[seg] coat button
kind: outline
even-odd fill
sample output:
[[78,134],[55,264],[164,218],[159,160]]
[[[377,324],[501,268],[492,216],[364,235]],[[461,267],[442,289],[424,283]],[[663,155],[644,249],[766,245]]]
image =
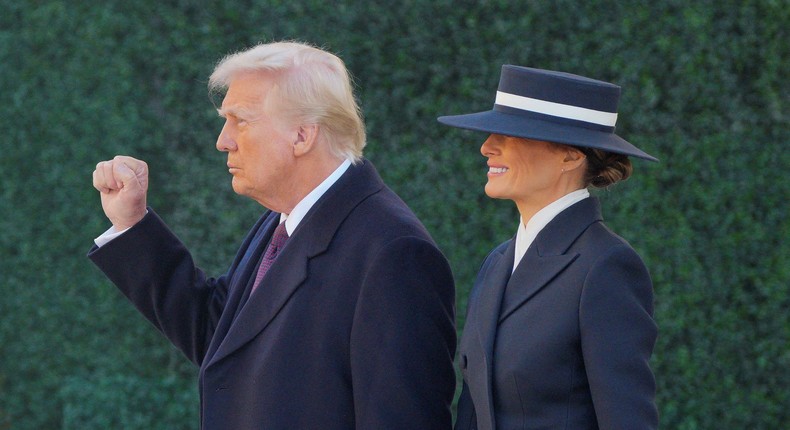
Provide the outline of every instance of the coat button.
[[464,353],[461,358],[461,368],[464,370],[466,370],[468,361],[467,357]]

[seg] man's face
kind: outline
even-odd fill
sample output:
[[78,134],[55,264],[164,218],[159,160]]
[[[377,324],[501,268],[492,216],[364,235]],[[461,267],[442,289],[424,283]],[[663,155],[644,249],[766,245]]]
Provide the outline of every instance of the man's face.
[[297,136],[297,128],[284,119],[283,115],[279,114],[278,101],[272,93],[275,81],[273,77],[264,73],[249,72],[240,74],[231,81],[226,95],[218,112],[226,121],[216,143],[217,150],[228,153],[227,165],[232,176],[232,187],[236,193],[252,198],[268,208],[280,212],[285,211],[284,205],[290,194],[291,175],[295,162],[293,146]]

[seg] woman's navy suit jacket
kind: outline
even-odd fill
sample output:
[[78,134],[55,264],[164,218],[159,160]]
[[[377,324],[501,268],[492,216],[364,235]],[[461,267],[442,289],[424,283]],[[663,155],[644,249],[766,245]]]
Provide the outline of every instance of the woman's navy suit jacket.
[[465,326],[459,349],[459,359],[464,381],[458,407],[457,430],[532,429],[610,429],[614,430],[656,429],[658,418],[654,401],[655,381],[648,364],[657,337],[657,328],[652,318],[653,306],[652,284],[644,264],[630,245],[603,225],[598,199],[586,198],[557,215],[539,234],[511,276],[516,240],[509,240],[492,251],[483,264],[470,296]]

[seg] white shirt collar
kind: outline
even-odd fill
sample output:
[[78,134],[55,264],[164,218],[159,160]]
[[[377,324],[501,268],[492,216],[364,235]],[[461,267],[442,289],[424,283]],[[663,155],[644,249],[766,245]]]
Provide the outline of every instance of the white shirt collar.
[[544,227],[560,213],[572,205],[590,196],[589,191],[585,188],[572,192],[551,203],[536,213],[526,224],[520,219],[516,235],[515,256],[512,271],[514,271],[530,246],[536,237]]
[[298,225],[313,206],[318,200],[346,171],[352,163],[347,158],[339,167],[298,203],[293,209],[290,214],[281,214],[280,221],[286,223],[285,228],[290,237]]

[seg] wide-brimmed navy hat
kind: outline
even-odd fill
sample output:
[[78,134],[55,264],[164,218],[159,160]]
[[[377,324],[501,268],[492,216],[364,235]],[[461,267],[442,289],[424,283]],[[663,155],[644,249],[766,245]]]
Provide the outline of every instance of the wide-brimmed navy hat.
[[438,117],[438,121],[449,126],[465,129],[552,142],[580,147],[594,148],[653,161],[659,161],[615,134],[620,87],[613,84],[568,73],[510,65],[503,65],[493,110],[469,114]]

